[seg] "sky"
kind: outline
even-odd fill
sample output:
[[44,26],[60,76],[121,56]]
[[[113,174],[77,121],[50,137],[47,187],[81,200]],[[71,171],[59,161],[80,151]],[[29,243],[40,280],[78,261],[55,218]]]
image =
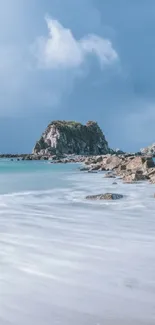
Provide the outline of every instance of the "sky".
[[85,123],[89,120],[94,120],[98,122],[112,148],[119,148],[126,151],[137,151],[141,148],[155,142],[155,33],[155,0],[149,0],[16,0],[0,0],[0,153],[20,153],[31,152],[35,143],[50,121],[58,119],[73,120]]

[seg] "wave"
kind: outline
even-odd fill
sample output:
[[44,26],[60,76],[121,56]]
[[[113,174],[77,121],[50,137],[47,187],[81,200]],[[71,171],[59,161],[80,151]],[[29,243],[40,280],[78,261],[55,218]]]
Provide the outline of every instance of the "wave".
[[[62,173],[52,175],[36,173],[30,180],[25,175],[18,177],[9,177],[7,181],[10,185],[8,193],[1,191],[0,198],[0,325],[25,325],[29,324],[48,325],[94,324],[140,324],[154,324],[155,278],[154,270],[155,264],[155,256],[154,252],[155,242],[155,224],[154,213],[155,205],[154,192],[155,187],[146,183],[127,185],[118,180],[114,187],[112,180],[103,179],[102,174],[91,175],[87,173],[81,174],[77,171]],[[85,195],[109,192],[125,194],[125,198],[116,202],[90,202],[85,199]]]

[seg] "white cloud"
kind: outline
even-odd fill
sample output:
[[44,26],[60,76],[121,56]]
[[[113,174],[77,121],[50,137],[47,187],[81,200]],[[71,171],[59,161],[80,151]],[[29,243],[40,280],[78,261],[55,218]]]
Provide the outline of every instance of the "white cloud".
[[[58,108],[63,100],[70,95],[73,89],[75,80],[79,78],[84,78],[88,72],[89,66],[82,66],[88,55],[94,55],[103,66],[116,61],[118,57],[110,42],[96,35],[89,35],[76,41],[70,29],[65,29],[57,20],[46,19],[49,32],[47,38],[39,37],[32,47],[28,42],[22,44],[1,44],[0,51],[0,116],[9,116],[34,114],[36,109],[39,115],[44,109],[47,112]],[[44,69],[37,69],[38,65]]]
[[94,34],[87,35],[86,37],[76,40],[73,35],[71,30],[63,27],[57,20],[46,18],[46,21],[49,32],[48,38],[41,37],[36,41],[35,46],[35,54],[39,63],[40,67],[52,69],[73,68],[78,68],[83,64],[85,60],[88,55],[94,55],[99,61],[102,66],[115,62],[118,58],[118,54],[113,47],[111,42],[107,39],[103,39],[103,38]]

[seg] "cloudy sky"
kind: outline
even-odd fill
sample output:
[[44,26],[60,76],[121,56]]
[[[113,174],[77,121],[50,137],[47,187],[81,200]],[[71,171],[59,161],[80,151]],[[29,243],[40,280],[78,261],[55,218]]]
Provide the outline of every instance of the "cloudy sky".
[[15,0],[0,0],[0,152],[30,152],[34,144],[48,123],[54,119],[76,120],[83,122],[90,120],[96,120],[102,128],[111,147],[134,151],[155,142],[155,17],[155,0],[149,0]]

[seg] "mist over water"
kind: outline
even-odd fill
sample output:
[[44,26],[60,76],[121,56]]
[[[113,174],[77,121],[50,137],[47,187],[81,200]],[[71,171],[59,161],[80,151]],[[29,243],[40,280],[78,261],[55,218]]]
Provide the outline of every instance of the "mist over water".
[[[94,174],[79,172],[77,164],[53,165],[43,162],[14,162],[6,161],[0,163],[0,325],[89,325],[144,325],[155,324],[155,201],[153,197],[155,192],[155,186],[147,183],[131,184],[124,184],[117,179],[117,185],[113,185],[113,179],[104,179],[102,174]],[[91,194],[105,193],[110,192],[125,194],[124,199],[113,202],[92,202],[85,200],[85,196]]]

